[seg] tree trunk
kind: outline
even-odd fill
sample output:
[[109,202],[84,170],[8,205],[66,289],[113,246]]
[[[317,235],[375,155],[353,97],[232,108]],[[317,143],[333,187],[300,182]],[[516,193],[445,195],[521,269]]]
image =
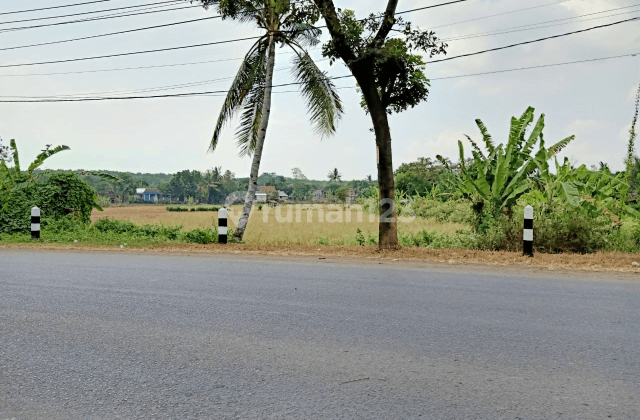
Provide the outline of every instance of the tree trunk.
[[365,88],[361,82],[363,94],[367,103],[374,129],[378,151],[378,177],[380,196],[379,249],[394,249],[399,247],[397,232],[397,216],[395,198],[395,187],[392,158],[391,136],[387,113],[385,108],[381,101],[377,90],[375,86],[371,84]]
[[267,66],[266,71],[266,84],[259,132],[257,141],[253,156],[248,189],[246,196],[242,214],[233,236],[233,241],[241,241],[245,231],[255,198],[256,194],[260,163],[270,115],[274,67],[275,65],[275,43],[273,35],[271,35],[269,41]]

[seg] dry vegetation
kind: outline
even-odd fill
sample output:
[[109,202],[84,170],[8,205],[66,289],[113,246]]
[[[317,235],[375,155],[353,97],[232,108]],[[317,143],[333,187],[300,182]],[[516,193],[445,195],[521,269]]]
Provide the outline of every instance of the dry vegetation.
[[[354,207],[338,210],[338,207],[324,205],[308,211],[309,206],[302,206],[299,211],[295,206],[282,206],[275,209],[269,209],[265,206],[262,211],[255,209],[252,213],[244,240],[246,244],[265,245],[315,245],[319,239],[326,239],[327,245],[340,245],[353,242],[359,227],[364,236],[377,236],[378,232],[377,217],[364,213],[358,213]],[[181,225],[186,229],[217,227],[217,212],[190,212],[186,213],[168,212],[164,206],[130,206],[106,208],[104,212],[93,211],[92,221],[105,217],[123,220],[128,220],[138,224],[161,224],[169,226]],[[424,229],[431,231],[445,233],[453,233],[466,226],[453,223],[439,223],[432,220],[416,219],[409,223],[399,221],[400,232],[415,232]],[[240,215],[241,206],[234,206],[230,215],[230,226],[234,226]]]

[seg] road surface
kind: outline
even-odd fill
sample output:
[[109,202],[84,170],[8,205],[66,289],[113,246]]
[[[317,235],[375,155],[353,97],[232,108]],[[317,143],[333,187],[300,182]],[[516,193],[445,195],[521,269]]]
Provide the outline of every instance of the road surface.
[[425,267],[407,263],[307,258],[300,259],[234,255],[200,255],[123,252],[26,251],[0,249],[0,419],[566,419],[640,419],[640,280],[580,276],[540,275],[495,269]]

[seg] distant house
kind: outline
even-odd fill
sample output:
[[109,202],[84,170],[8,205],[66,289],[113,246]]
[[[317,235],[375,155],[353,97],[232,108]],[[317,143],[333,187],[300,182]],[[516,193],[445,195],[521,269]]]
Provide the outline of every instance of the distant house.
[[286,193],[282,191],[278,191],[278,196],[279,200],[285,201],[290,197]]
[[321,189],[317,189],[313,191],[313,199],[316,200],[321,200],[327,197],[326,193]]
[[272,196],[276,196],[277,195],[277,191],[274,186],[259,186],[257,191],[256,194],[256,201],[259,202],[267,202],[270,195]]
[[257,191],[256,194],[256,202],[266,203],[268,198],[268,194],[265,192],[261,191]]
[[159,202],[161,194],[159,190],[151,188],[136,188],[136,198],[142,201],[147,202]]
[[107,198],[112,204],[116,203],[118,196],[117,192],[116,192],[112,190],[108,190],[101,193],[99,194],[102,196]]
[[351,204],[357,202],[357,201],[359,197],[360,196],[358,191],[354,189],[349,188],[347,191],[346,204]]

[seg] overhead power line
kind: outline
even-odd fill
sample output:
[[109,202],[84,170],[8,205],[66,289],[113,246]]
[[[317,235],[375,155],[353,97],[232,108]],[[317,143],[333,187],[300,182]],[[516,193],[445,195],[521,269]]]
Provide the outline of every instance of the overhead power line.
[[[0,66],[0,68],[10,68],[41,65],[65,63],[127,56],[152,53],[178,50],[231,43],[236,42],[259,39],[260,36],[250,37],[190,45],[132,52],[86,57],[71,59],[40,62],[5,65]],[[638,17],[624,20],[570,32],[518,43],[471,53],[463,54],[438,60],[430,61],[426,64],[431,64],[486,53],[515,47],[567,36],[613,26],[633,21],[640,19]]]
[[207,46],[224,44],[257,39],[262,38],[259,36],[254,36],[252,37],[240,38],[228,40],[182,46],[165,48],[150,50],[137,51],[133,52],[113,54],[98,56],[85,57],[72,59],[50,61],[44,62],[29,63],[6,65],[0,66],[0,68],[5,68],[20,67],[41,65],[50,64],[55,64],[73,62],[92,60],[98,59],[111,58],[135,55],[178,50]]
[[64,15],[53,16],[34,18],[18,20],[10,21],[0,22],[0,25],[4,25],[8,24],[26,22],[34,21],[55,19],[92,14],[122,10],[125,10],[139,8],[156,5],[165,5],[173,3],[175,5],[182,2],[179,0],[168,0],[166,1],[130,6],[107,9],[98,10],[82,12]]
[[113,0],[96,0],[80,3],[71,4],[56,6],[41,8],[24,10],[8,12],[4,12],[0,13],[0,15],[4,15],[24,13],[31,12],[47,10],[63,8],[72,7],[90,4],[112,1]]
[[0,78],[7,77],[23,77],[40,76],[63,75],[81,74],[90,73],[110,72],[130,70],[137,70],[155,68],[173,67],[194,65],[216,63],[222,62],[243,60],[245,57],[239,57],[237,58],[222,59],[193,62],[179,63],[160,65],[141,66],[133,67],[126,67],[106,69],[61,72],[41,73],[17,74],[12,74],[0,75]]
[[0,51],[19,49],[41,46],[51,45],[71,42],[75,41],[91,39],[104,37],[141,31],[184,24],[220,18],[221,16],[217,15],[208,17],[188,20],[165,24],[157,25],[114,32],[103,34],[82,37],[63,40],[32,44],[12,47],[0,48]]
[[562,0],[560,1],[554,2],[536,6],[524,8],[496,14],[483,16],[481,17],[451,23],[435,26],[430,27],[430,29],[434,29],[466,23],[485,19],[510,14],[516,13],[529,10],[551,6],[553,6],[571,1],[572,0]]
[[[193,62],[176,63],[156,65],[142,66],[126,67],[102,69],[90,70],[73,71],[59,72],[39,73],[13,74],[0,74],[0,78],[9,77],[26,77],[41,76],[64,75],[109,72],[135,70],[139,70],[155,68],[165,68],[185,66],[207,64],[234,61],[244,60],[245,57],[233,58],[201,61]],[[277,56],[284,55],[290,55],[295,53],[288,51],[275,53]],[[322,59],[320,60],[314,60],[317,62],[330,60],[328,59]]]
[[[19,27],[7,28],[0,30],[0,33],[9,32],[32,29],[78,23],[91,22],[108,19],[136,16],[171,11],[182,10],[202,7],[198,5],[192,5],[190,6],[185,6],[168,9],[152,10],[133,11],[129,13],[120,12],[115,14],[103,16],[90,17],[88,18],[69,21],[60,22],[36,25]],[[148,9],[157,9],[165,6],[153,6]]]
[[[22,100],[18,101],[10,100],[0,100],[1,103],[32,102],[30,103],[41,102],[77,102],[94,101],[117,100],[148,99],[175,97],[202,96],[221,94],[225,95],[229,92],[224,90],[220,90],[218,91],[195,92],[180,94],[169,94],[161,95],[141,96],[119,97],[105,97],[83,98],[59,99],[52,99]],[[298,85],[302,84],[299,82],[293,82],[284,84],[272,85],[272,88]],[[353,77],[352,75],[344,75],[346,76],[331,77],[330,80],[335,80]]]
[[[131,94],[143,93],[156,91],[180,89],[182,88],[189,87],[199,86],[217,83],[229,80],[234,79],[236,75],[220,78],[203,80],[192,82],[144,88],[113,91],[108,91],[85,93],[58,95],[47,96],[41,98],[59,98],[82,97],[91,97],[99,95]],[[274,71],[278,72],[291,69],[291,66],[276,68]],[[319,60],[320,61],[326,61],[329,59]],[[11,97],[18,98],[17,96],[13,96]]]
[[438,7],[464,2],[469,0],[454,0],[447,2],[433,5],[417,8],[399,12],[395,13],[395,15],[399,15],[413,12],[418,11],[425,10]]
[[584,29],[556,35],[540,38],[533,40],[508,45],[465,54],[461,54],[456,56],[446,58],[427,62],[426,64],[430,64],[452,60],[460,58],[472,56],[512,48],[518,46],[530,44],[547,40],[554,39],[598,29],[609,27],[625,23],[639,20],[640,18],[636,17],[607,24],[600,25]]
[[[178,94],[172,94],[145,96],[119,97],[84,98],[62,99],[57,99],[50,97],[28,97],[24,100],[3,99],[6,98],[17,98],[14,96],[0,97],[0,103],[40,103],[63,102],[78,102],[112,100],[152,99],[203,96],[225,96],[229,91],[209,91],[207,92],[194,92]],[[581,60],[515,68],[451,76],[435,78],[428,79],[434,81],[473,77],[479,76],[536,69],[602,61],[640,55],[640,51],[635,53]],[[275,85],[272,87],[280,87],[296,85],[301,83],[286,83],[288,84]],[[330,78],[334,80],[353,77],[351,74],[344,76]],[[337,89],[356,89],[358,86],[342,86]],[[276,91],[272,93],[289,93],[298,91]]]
[[[616,11],[623,9],[636,8],[640,7],[640,4],[629,6],[581,15],[572,17],[541,22],[525,25],[523,25],[486,32],[443,38],[439,40],[446,42],[470,39],[481,37],[497,35],[523,31],[539,29],[574,23],[579,23],[593,20],[602,19],[633,13],[638,13],[638,11],[628,11],[605,16],[600,16],[588,19],[581,19],[581,18],[609,12]],[[550,23],[559,22],[580,19],[574,22],[566,22],[546,25]]]
[[553,67],[575,64],[593,62],[601,61],[619,58],[628,57],[632,57],[640,54],[640,51],[635,53],[613,56],[591,59],[579,60],[567,62],[532,66],[508,69],[484,72],[453,76],[442,77],[438,78],[431,78],[430,81],[439,80],[444,80],[461,78],[477,76],[484,75],[495,74],[519,71],[534,69],[546,68]]

